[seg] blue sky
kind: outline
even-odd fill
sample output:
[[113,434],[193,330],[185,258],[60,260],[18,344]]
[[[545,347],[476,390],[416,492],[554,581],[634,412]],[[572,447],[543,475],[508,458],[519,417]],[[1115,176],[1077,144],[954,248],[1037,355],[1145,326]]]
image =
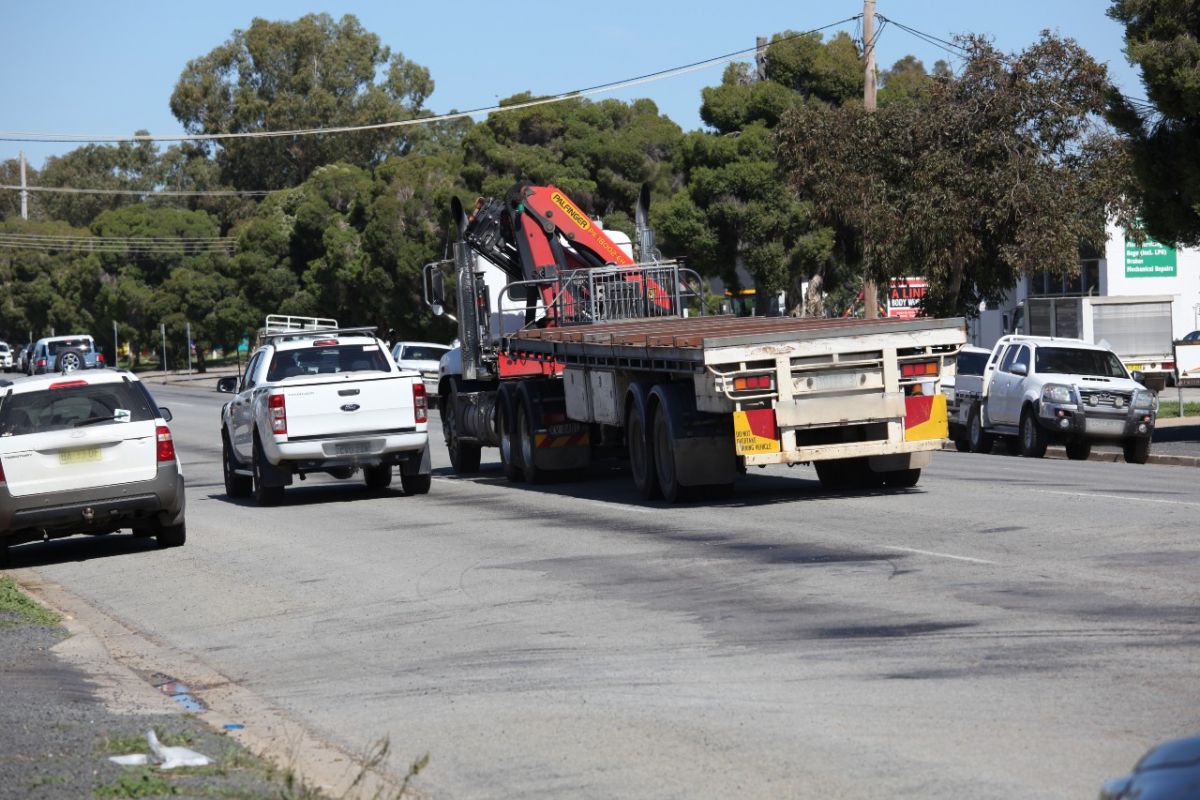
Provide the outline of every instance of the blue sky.
[[[600,3],[498,3],[328,2],[309,4],[279,0],[205,0],[198,2],[3,0],[5,38],[4,80],[0,82],[0,131],[129,135],[141,127],[159,135],[182,131],[167,105],[175,82],[188,61],[206,54],[256,17],[291,20],[310,12],[353,14],[388,46],[430,69],[437,88],[427,105],[435,111],[484,107],[518,91],[551,94],[630,77],[754,46],[755,35],[816,28],[862,12],[862,0],[750,0],[659,3],[610,0]],[[963,32],[987,33],[1003,51],[1023,50],[1045,27],[1072,38],[1109,67],[1119,87],[1144,98],[1138,74],[1124,61],[1121,26],[1105,17],[1106,0],[877,0],[878,13],[943,39]],[[648,97],[685,129],[699,128],[700,89],[720,82],[721,66],[612,95],[621,98]],[[930,66],[947,53],[891,25],[880,36],[877,55],[882,68],[911,52]],[[31,164],[39,168],[47,156],[65,153],[78,144],[0,142],[0,160],[13,159],[22,148]],[[854,35],[856,23],[842,27]]]

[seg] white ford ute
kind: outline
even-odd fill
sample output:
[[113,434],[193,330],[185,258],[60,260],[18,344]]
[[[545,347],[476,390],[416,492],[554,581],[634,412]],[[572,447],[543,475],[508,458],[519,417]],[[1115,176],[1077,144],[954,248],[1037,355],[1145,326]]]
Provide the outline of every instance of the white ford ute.
[[406,494],[427,494],[431,484],[425,387],[418,371],[400,369],[371,328],[338,328],[335,321],[316,318],[279,317],[272,315],[260,335],[261,346],[253,353],[241,378],[227,377],[218,381],[218,390],[236,395],[222,407],[222,441],[225,490],[229,497],[253,496],[261,506],[280,503],[285,487],[311,473],[325,473],[341,479],[351,478],[361,469],[367,487],[379,490],[388,487],[397,468]]
[[157,406],[142,382],[124,370],[85,370],[0,381],[0,560],[7,556],[8,545],[78,534],[105,534],[128,528],[137,536],[155,536],[161,546],[180,546],[186,541],[184,480],[169,427],[170,411]]

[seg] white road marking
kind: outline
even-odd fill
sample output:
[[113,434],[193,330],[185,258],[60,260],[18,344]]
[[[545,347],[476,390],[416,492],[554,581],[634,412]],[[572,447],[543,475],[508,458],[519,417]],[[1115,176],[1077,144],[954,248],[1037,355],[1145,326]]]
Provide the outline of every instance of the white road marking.
[[896,546],[886,546],[885,544],[884,549],[892,550],[948,559],[980,564],[993,565],[997,565],[998,562],[987,560],[932,551]]
[[1030,490],[1036,493],[1083,498],[1092,498],[1111,499],[1160,504],[1191,506],[1200,506],[1200,502],[1194,502],[1152,498],[1147,498],[1124,495],[1046,490]]

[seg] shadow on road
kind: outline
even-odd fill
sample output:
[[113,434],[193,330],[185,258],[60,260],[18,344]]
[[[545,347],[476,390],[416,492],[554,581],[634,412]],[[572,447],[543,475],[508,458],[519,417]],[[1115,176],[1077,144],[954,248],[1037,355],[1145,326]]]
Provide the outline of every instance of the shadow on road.
[[80,536],[14,545],[9,548],[8,567],[12,569],[38,567],[71,562],[80,562],[104,558],[116,557],[159,550],[157,542],[153,537],[137,537],[127,533],[114,533],[100,536]]

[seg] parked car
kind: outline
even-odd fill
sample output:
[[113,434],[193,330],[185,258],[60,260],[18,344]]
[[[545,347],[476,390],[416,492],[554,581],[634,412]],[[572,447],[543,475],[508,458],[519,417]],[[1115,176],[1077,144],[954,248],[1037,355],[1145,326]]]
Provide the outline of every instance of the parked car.
[[1200,797],[1200,735],[1166,742],[1154,747],[1141,758],[1129,774],[1105,782],[1100,793],[1100,800],[1178,800]]
[[92,337],[86,333],[68,336],[47,337],[37,340],[32,351],[30,374],[39,374],[104,367],[105,363],[103,353],[98,350]]
[[1182,341],[1193,341],[1200,340],[1200,330],[1195,330],[1191,332],[1182,337]]
[[131,372],[111,370],[90,370],[0,381],[0,551],[0,560],[6,557],[10,545],[78,534],[101,535],[128,528],[137,536],[155,536],[161,546],[180,546],[186,540],[184,479],[168,423],[172,418],[168,409],[158,407],[146,387]]
[[6,342],[0,341],[0,367],[5,372],[11,372],[14,367],[14,354],[10,345]]
[[404,369],[418,370],[421,374],[428,396],[436,396],[439,382],[439,366],[441,359],[451,348],[447,345],[423,342],[401,341],[392,345],[392,355],[398,366]]
[[33,347],[33,342],[30,342],[25,345],[17,349],[15,356],[15,362],[14,367],[16,371],[29,374],[29,363],[30,357]]

